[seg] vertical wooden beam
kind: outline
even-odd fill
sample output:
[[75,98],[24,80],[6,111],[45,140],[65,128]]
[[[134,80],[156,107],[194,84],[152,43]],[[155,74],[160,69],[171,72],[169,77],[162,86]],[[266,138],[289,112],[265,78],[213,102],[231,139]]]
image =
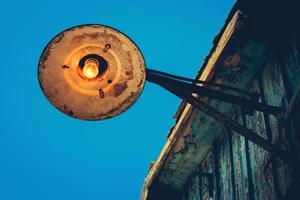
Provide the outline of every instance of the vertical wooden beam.
[[235,174],[235,170],[233,158],[233,154],[232,137],[232,133],[230,129],[226,127],[225,126],[226,132],[227,136],[228,135],[227,139],[228,139],[229,155],[231,171],[231,177],[232,193],[232,199],[235,200],[236,200],[236,191]]
[[[300,131],[299,120],[297,120],[295,116],[291,116],[285,121],[283,125],[285,129],[286,135],[287,138],[292,152],[295,153],[297,152],[299,155],[300,135]],[[289,58],[277,57],[273,59],[279,67],[281,74],[285,91],[287,100],[289,102],[291,101],[293,94],[292,87],[289,81],[286,60]],[[292,41],[292,48],[296,48],[296,44],[295,42],[293,43]],[[295,139],[292,138],[294,137]]]
[[[247,138],[245,138],[245,153],[247,169],[248,183],[249,189],[248,187],[249,193],[249,200],[251,200],[255,199],[254,194],[254,186],[252,176],[253,175],[252,172],[251,166],[249,146],[249,142]],[[246,119],[246,115],[244,110],[242,107],[241,112],[242,118],[242,122],[244,126],[247,126]]]
[[213,150],[212,154],[213,153],[214,169],[215,176],[216,192],[216,200],[220,200],[220,180],[219,176],[220,178],[219,169],[218,171],[219,167],[218,159],[218,154],[219,150],[217,149],[218,147],[214,141],[213,146]]
[[[282,193],[279,186],[278,177],[276,167],[277,169],[277,164],[275,159],[274,156],[271,155],[270,160],[271,158],[271,168],[273,179],[273,184],[277,199],[279,200],[282,199]],[[270,125],[270,119],[268,114],[264,113],[263,112],[264,121],[266,130],[267,140],[271,142],[272,142],[273,138],[273,137]],[[260,93],[261,101],[263,104],[267,104],[265,96],[264,88],[263,87],[262,72],[261,70],[257,79],[258,81],[258,85]]]

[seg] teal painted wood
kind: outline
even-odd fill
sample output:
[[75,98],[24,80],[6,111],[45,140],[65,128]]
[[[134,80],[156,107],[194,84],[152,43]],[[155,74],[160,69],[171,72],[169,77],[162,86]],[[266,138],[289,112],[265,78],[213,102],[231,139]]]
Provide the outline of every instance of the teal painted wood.
[[189,189],[188,200],[198,200],[200,199],[199,184],[200,184],[199,180],[199,176],[196,174],[192,174],[194,175],[190,177],[189,182]]
[[[232,145],[232,149],[233,167],[231,166],[230,159],[229,136],[223,131],[215,141],[213,146],[214,150],[209,153],[202,161],[200,167],[195,170],[186,183],[188,186],[186,190],[188,194],[185,200],[197,200],[210,198],[208,179],[201,175],[197,170],[204,174],[213,174],[213,180],[214,184],[213,191],[213,199],[228,200],[234,199],[243,200],[279,199],[275,191],[276,185],[274,177],[276,176],[278,181],[279,191],[284,195],[292,179],[290,168],[280,160],[276,159],[275,165],[270,163],[270,154],[251,142],[248,143],[244,138],[233,132],[231,137]],[[287,107],[289,98],[287,94],[289,89],[292,95],[296,86],[300,79],[300,58],[297,47],[293,47],[285,61],[284,69],[285,73],[282,72],[282,68],[275,58],[270,57],[269,60],[261,69],[260,92],[257,79],[252,80],[250,87],[250,91],[257,91],[264,95],[263,98],[267,104],[276,106]],[[287,150],[291,149],[291,141],[298,149],[300,145],[296,142],[295,137],[290,138],[287,136],[295,136],[296,132],[293,126],[287,128],[276,116],[268,115],[259,112],[255,112],[252,116],[246,115],[246,126],[267,139],[267,131],[272,142]],[[209,122],[203,119],[203,114],[199,114],[194,117],[192,125],[192,129],[195,135],[190,135],[184,139],[186,144],[195,149],[202,147],[194,145],[196,140],[200,138],[206,148],[210,148],[207,142],[211,139],[203,139],[210,136],[200,134],[215,131],[219,132],[219,128],[213,129],[217,124],[211,123],[208,130],[202,131],[203,125]],[[242,114],[236,110],[236,119],[242,124]],[[223,108],[221,104],[212,99],[213,106]],[[291,119],[295,123],[299,122],[297,116]],[[225,69],[220,76],[228,76]],[[253,199],[251,196],[251,182],[253,185]],[[288,83],[287,87],[284,82],[285,78]],[[219,198],[217,198],[217,189],[219,192]],[[231,184],[234,183],[235,191]],[[276,173],[272,171],[272,166]]]
[[[250,200],[249,190],[249,186],[247,166],[246,152],[245,143],[245,138],[241,136],[234,132],[233,131],[232,138],[233,160],[235,176],[235,182],[236,194],[235,199],[238,200]],[[242,118],[240,110],[237,113],[236,120],[238,120],[242,125]]]
[[[287,58],[283,61],[286,61],[282,64],[281,69],[283,73],[284,82],[285,84],[285,88],[287,92],[287,97],[289,101],[290,101],[296,89],[300,83],[300,42],[299,35],[293,42],[289,50]],[[293,115],[290,124],[293,127],[289,131],[293,138],[295,142],[293,147],[297,149],[299,156],[300,154],[300,115],[296,112],[294,113],[297,113]],[[294,108],[299,112],[300,111],[300,107],[298,104],[298,106]]]
[[[270,155],[261,148],[250,142],[249,147],[251,178],[253,179],[254,191],[254,195],[255,199],[277,199],[274,189],[274,180],[272,172],[272,168],[269,163],[270,159]],[[217,186],[220,191],[220,199],[232,199],[233,192],[231,175],[232,171],[230,165],[228,136],[221,133],[221,136],[216,140],[217,150],[214,151],[215,155],[206,156],[201,165],[201,172],[207,173],[208,172],[213,172],[214,165],[213,156],[215,156],[217,161],[217,168],[219,176],[219,184]],[[232,144],[234,179],[236,191],[235,196],[236,199],[251,199],[249,192],[249,181],[246,154],[246,142],[244,138],[233,132],[232,137]],[[279,67],[272,60],[266,64],[262,70],[262,87],[266,103],[275,106],[282,106],[286,107],[288,103],[284,86],[282,75]],[[265,118],[263,113],[255,112],[253,116],[246,116],[247,127],[264,137],[267,138],[266,129],[266,123],[270,128],[272,142],[280,146],[285,149],[289,149],[288,140],[283,126],[275,116],[269,115]],[[190,178],[192,187],[189,192],[189,199],[200,199],[199,192],[198,192],[201,187],[201,198],[204,199],[209,199],[209,193],[207,188],[208,184],[207,179],[196,179],[196,185],[194,178]],[[292,178],[289,168],[284,163],[277,159],[276,172],[277,172],[280,191],[284,194]],[[257,80],[253,80],[251,90],[259,92]],[[242,117],[240,112],[237,112],[237,120],[242,124]],[[216,189],[214,189],[214,198],[216,198]],[[268,119],[268,123],[264,122]],[[196,189],[198,183],[198,190]]]
[[300,84],[300,58],[299,47],[296,47],[296,44],[294,43],[293,42],[288,53],[288,57],[287,57],[285,65],[286,65],[287,78],[289,86],[289,90],[293,92],[296,88],[298,84],[299,82]]
[[[273,181],[273,185],[275,193],[276,198],[278,199],[282,199],[282,193],[279,186],[278,180],[277,165],[276,158],[270,157],[266,167],[268,167],[269,164],[271,168],[271,170]],[[265,91],[264,88],[264,77],[263,73],[260,72],[257,77],[260,93],[261,101],[263,104],[267,104],[266,99],[266,93],[269,91]],[[266,114],[268,113],[263,113],[264,120],[266,131],[267,139],[272,142],[274,136],[273,135],[271,128],[272,125],[270,123],[270,115]]]
[[[250,153],[249,146],[249,141],[246,137],[244,141],[245,143],[245,153],[247,169],[248,189],[249,193],[249,198],[250,200],[255,199],[254,196],[254,190],[253,175],[253,171],[251,169]],[[238,113],[238,119],[242,118],[242,123],[245,126],[247,126],[247,124],[245,110],[244,108],[240,108],[240,113]]]
[[[212,144],[221,131],[222,131],[223,125],[216,122],[213,118],[209,117],[204,113],[198,112],[191,120],[191,127],[184,139],[184,148],[173,154],[168,165],[165,165],[163,170],[159,177],[159,180],[174,189],[180,189],[186,179],[191,173],[202,161],[207,152],[211,149]],[[237,61],[233,61],[233,59],[226,59],[219,63],[216,69],[214,80],[216,82],[225,84],[244,89],[248,87],[249,83],[260,69],[262,65],[266,62],[267,50],[265,46],[258,42],[250,40],[246,41],[243,40],[241,43],[236,43],[232,44],[232,48],[227,57],[238,57]],[[229,116],[233,115],[235,111],[235,106],[231,104],[214,99],[210,99],[209,104],[215,108]]]
[[[270,154],[264,150],[253,143],[249,142],[250,162],[251,169],[253,173],[252,172],[252,177],[254,188],[254,193],[255,199],[259,200],[264,199],[276,199],[276,197],[273,185],[273,179],[272,174],[271,167],[268,163],[269,158]],[[264,120],[263,113],[257,111],[251,116],[247,115],[246,117],[247,127],[251,129],[256,133],[265,138],[267,138],[265,124]],[[252,80],[252,86],[251,90],[254,91],[259,92],[258,88],[258,84],[257,80]]]
[[232,132],[227,126],[226,128],[226,133],[228,136],[228,140],[229,154],[230,164],[231,172],[230,176],[231,174],[231,179],[232,195],[232,200],[236,200],[236,196],[237,194],[236,189],[235,172],[235,168],[233,154],[232,136]]
[[194,182],[193,186],[193,190],[195,195],[194,196],[194,200],[199,200],[200,198],[199,184],[200,184],[199,180],[199,176],[196,174],[193,178],[193,184]]
[[219,175],[218,180],[219,178],[219,183],[218,187],[220,188],[220,200],[225,200],[232,199],[232,194],[233,192],[231,180],[231,170],[232,170],[230,166],[229,152],[228,135],[223,133],[222,137],[218,138],[218,141],[216,142],[216,146],[218,146],[217,157],[218,173]]
[[200,167],[201,173],[201,177],[202,181],[201,188],[202,188],[201,195],[202,199],[216,198],[216,178],[213,153],[214,152],[210,151],[205,158],[201,165],[201,169]]
[[[273,105],[275,106],[286,107],[287,105],[286,91],[285,91],[281,72],[279,68],[275,63],[271,61],[264,68],[262,72],[262,79],[264,94],[265,99],[267,104]],[[288,133],[284,130],[283,124],[274,116],[270,115],[265,119],[269,121],[269,125],[272,133],[272,142],[276,144],[284,149],[289,150],[289,144],[287,136]],[[276,159],[276,168],[278,180],[279,188],[282,194],[284,194],[291,180],[291,172],[287,165],[280,160]]]

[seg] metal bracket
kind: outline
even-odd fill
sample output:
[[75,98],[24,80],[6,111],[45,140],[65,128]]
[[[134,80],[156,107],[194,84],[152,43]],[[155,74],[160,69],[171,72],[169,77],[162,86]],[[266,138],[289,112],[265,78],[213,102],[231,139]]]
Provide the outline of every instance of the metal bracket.
[[[263,104],[258,102],[259,97],[259,93],[251,93],[238,88],[235,88],[227,85],[221,84],[205,81],[191,79],[170,74],[150,69],[146,69],[146,79],[150,82],[152,82],[162,86],[168,84],[175,89],[179,88],[187,93],[191,94],[195,93],[203,97],[208,97],[213,99],[217,99],[223,101],[236,105],[242,106],[247,112],[247,114],[252,114],[255,110],[274,115],[276,116],[282,113],[283,109],[280,107],[272,106]],[[220,89],[232,92],[239,95],[228,94],[230,93],[221,92]],[[218,88],[213,90],[211,87]]]
[[[153,83],[157,84],[161,86],[172,93],[186,101],[199,110],[205,113],[219,122],[231,128],[232,130],[246,138],[250,141],[264,149],[280,159],[286,163],[290,166],[299,170],[300,164],[293,154],[282,149],[273,144],[269,141],[255,133],[251,130],[242,125],[231,118],[220,112],[202,100],[195,97],[192,93],[195,93],[201,96],[205,96],[217,99],[241,106],[275,115],[279,115],[283,112],[281,108],[262,104],[254,100],[254,98],[249,98],[241,97],[217,91],[211,89],[203,86],[196,85],[195,83],[199,83],[205,85],[212,85],[228,89],[232,89],[237,92],[247,94],[247,92],[241,90],[236,88],[231,88],[230,86],[218,85],[209,82],[205,82],[191,81],[193,79],[189,79],[149,69],[146,69],[146,80]],[[250,96],[252,94],[248,94]]]

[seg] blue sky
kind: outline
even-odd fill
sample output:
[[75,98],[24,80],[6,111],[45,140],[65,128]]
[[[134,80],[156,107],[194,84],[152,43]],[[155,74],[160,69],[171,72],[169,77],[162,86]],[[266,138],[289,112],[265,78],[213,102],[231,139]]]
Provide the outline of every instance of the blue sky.
[[2,0],[0,6],[1,46],[0,50],[2,70],[1,85],[0,162],[0,200],[80,200],[84,199],[119,200],[138,200],[143,181],[148,171],[150,161],[155,160],[165,143],[167,134],[174,123],[173,116],[180,102],[178,98],[155,85],[147,83],[143,93],[135,105],[121,116],[105,121],[89,122],[73,119],[57,111],[44,97],[39,87],[37,76],[37,64],[40,54],[44,47],[53,36],[65,29],[79,24],[94,23],[104,24],[117,28],[133,39],[143,52],[147,67],[189,77],[194,77],[211,47],[214,36],[219,32],[234,1],[230,0],[201,0],[179,1],[175,0],[129,1],[108,0],[62,1],[20,1]]

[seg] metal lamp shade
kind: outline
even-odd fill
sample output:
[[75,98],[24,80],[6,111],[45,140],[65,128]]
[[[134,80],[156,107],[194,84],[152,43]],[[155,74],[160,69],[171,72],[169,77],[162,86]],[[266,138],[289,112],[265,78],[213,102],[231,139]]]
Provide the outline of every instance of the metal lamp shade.
[[[143,56],[138,47],[126,35],[115,29],[101,25],[81,25],[69,29],[62,32],[52,39],[45,48],[39,60],[38,72],[38,76],[41,88],[47,99],[58,109],[64,113],[72,117],[84,120],[102,120],[116,116],[127,110],[139,97],[143,89],[145,81],[145,64]],[[98,67],[96,76],[85,77],[84,66],[88,60],[90,63],[92,58],[92,64],[96,63]]]

